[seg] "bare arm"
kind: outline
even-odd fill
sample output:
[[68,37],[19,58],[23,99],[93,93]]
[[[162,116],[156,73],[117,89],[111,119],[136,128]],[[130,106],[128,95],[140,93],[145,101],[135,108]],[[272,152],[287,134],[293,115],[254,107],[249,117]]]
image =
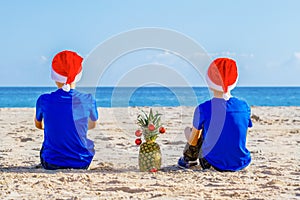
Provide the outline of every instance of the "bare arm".
[[34,117],[35,125],[38,129],[39,129],[43,130],[44,128],[43,121],[39,121],[35,118]]
[[96,122],[98,121],[92,121],[90,118],[88,121],[88,130],[94,129],[96,126]]
[[193,146],[197,146],[198,139],[199,139],[201,135],[201,131],[197,129],[194,127],[193,127],[189,138],[188,141],[189,144]]

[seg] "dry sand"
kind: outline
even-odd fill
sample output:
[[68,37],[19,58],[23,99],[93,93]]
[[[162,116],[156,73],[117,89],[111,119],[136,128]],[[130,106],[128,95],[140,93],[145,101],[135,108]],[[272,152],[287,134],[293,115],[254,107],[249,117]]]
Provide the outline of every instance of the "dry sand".
[[249,130],[248,137],[248,148],[252,154],[252,164],[242,171],[222,173],[212,170],[203,171],[196,167],[192,170],[180,170],[176,167],[177,159],[181,156],[185,141],[183,129],[191,124],[193,108],[189,107],[167,107],[165,108],[154,108],[164,114],[163,119],[164,124],[167,129],[167,133],[159,137],[157,141],[161,146],[163,157],[162,170],[156,173],[138,172],[138,153],[139,149],[134,143],[135,138],[134,132],[137,127],[135,120],[140,108],[99,108],[100,119],[97,128],[89,132],[89,137],[95,141],[96,155],[89,170],[66,170],[48,171],[39,167],[39,151],[43,138],[43,132],[35,128],[33,124],[34,108],[0,108],[0,135],[1,139],[0,154],[1,161],[0,166],[0,199],[300,199],[300,107],[253,107],[252,110],[254,127]]

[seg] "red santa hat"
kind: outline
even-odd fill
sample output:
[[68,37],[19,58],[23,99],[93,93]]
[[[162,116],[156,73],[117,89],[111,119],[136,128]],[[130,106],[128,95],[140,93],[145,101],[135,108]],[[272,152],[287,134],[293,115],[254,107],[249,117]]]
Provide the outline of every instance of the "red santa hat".
[[61,88],[65,91],[70,91],[70,84],[74,82],[78,82],[81,78],[82,72],[82,64],[83,58],[76,53],[72,51],[65,50],[65,51],[60,52],[54,56],[52,63],[52,65],[51,76],[52,80],[62,83],[65,85]]
[[237,66],[235,61],[229,58],[216,58],[210,65],[207,72],[206,79],[207,83],[209,87],[218,91],[224,92],[226,94],[236,86],[238,78],[238,73]]

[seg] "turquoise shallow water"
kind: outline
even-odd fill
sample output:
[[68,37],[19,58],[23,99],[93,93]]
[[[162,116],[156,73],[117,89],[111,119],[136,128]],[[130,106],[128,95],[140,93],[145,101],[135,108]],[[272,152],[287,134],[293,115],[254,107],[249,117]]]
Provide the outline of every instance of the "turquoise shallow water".
[[[94,94],[97,102],[97,107],[116,107],[139,106],[195,106],[202,102],[211,98],[211,95],[209,91],[206,87],[196,87],[192,88],[178,87],[173,87],[169,88],[165,87],[141,87],[137,88],[129,87],[116,88],[112,87],[100,87],[98,88],[78,88],[80,91]],[[232,95],[246,100],[250,106],[300,106],[300,87],[239,87],[232,90]],[[37,99],[42,93],[49,93],[56,90],[56,88],[50,87],[0,87],[0,107],[34,107]]]

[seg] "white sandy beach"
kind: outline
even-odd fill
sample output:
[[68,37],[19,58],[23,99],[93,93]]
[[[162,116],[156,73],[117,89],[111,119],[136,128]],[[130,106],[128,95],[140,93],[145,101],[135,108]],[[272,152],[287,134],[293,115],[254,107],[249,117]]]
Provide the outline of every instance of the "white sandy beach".
[[300,107],[252,107],[253,121],[254,127],[249,130],[248,137],[248,148],[252,154],[252,163],[244,170],[237,172],[230,172],[222,173],[212,170],[203,171],[196,167],[192,170],[180,170],[176,167],[177,159],[182,153],[185,143],[183,129],[191,124],[194,107],[174,107],[154,108],[163,114],[162,120],[168,132],[157,139],[157,143],[161,146],[163,157],[162,170],[156,173],[138,172],[138,154],[139,148],[134,143],[135,137],[134,132],[137,128],[135,121],[140,109],[148,110],[148,108],[99,108],[99,119],[97,127],[89,132],[89,136],[95,143],[96,154],[89,170],[66,170],[48,171],[39,167],[39,152],[43,138],[43,132],[35,128],[33,122],[34,108],[0,108],[0,135],[1,139],[0,152],[0,199],[152,199],[300,199]]

